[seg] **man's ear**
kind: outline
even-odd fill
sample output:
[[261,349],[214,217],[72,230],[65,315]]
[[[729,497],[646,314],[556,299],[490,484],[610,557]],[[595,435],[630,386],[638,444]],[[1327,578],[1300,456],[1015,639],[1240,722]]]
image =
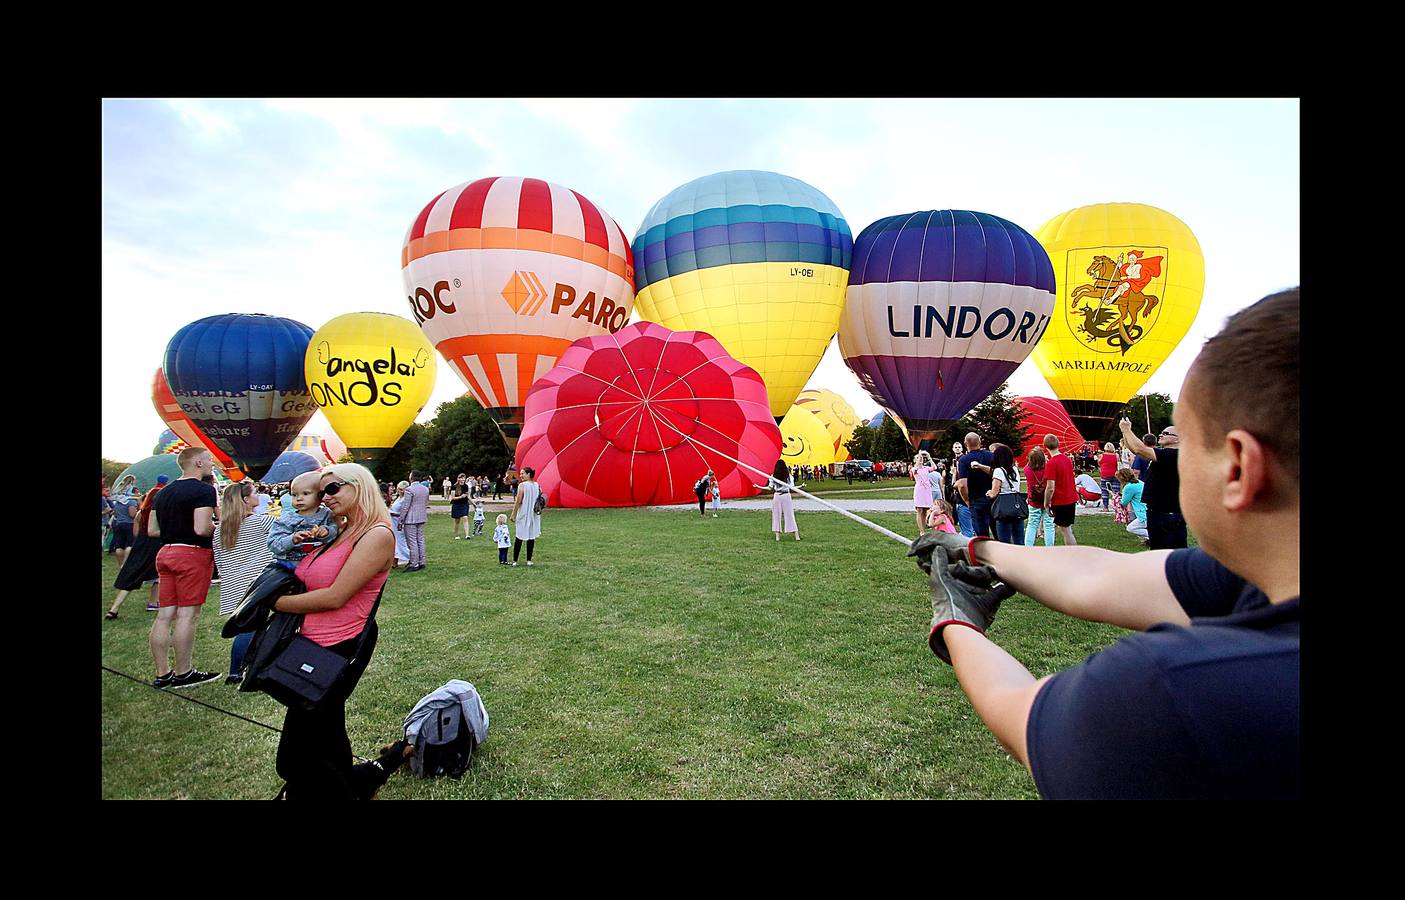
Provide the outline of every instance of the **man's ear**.
[[1229,432],[1224,438],[1226,455],[1223,492],[1223,500],[1226,510],[1239,512],[1246,511],[1255,504],[1263,502],[1270,487],[1269,456],[1267,450],[1259,440],[1247,431],[1237,429]]

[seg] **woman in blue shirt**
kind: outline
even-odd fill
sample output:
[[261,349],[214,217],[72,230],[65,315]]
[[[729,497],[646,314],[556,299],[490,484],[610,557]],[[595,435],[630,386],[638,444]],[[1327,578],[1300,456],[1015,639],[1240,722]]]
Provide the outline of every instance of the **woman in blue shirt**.
[[1122,487],[1120,505],[1131,513],[1132,521],[1125,527],[1128,532],[1144,540],[1148,539],[1146,506],[1142,499],[1144,486],[1135,470],[1129,467],[1122,467],[1117,472],[1117,478]]

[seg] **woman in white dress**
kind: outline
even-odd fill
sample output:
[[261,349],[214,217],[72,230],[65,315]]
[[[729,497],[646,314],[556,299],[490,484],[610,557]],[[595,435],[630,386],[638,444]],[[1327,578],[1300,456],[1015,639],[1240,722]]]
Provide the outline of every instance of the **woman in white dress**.
[[513,508],[514,530],[513,566],[518,566],[518,559],[524,540],[526,543],[527,567],[533,566],[533,557],[534,545],[541,532],[541,514],[536,511],[536,503],[541,494],[540,486],[535,480],[535,471],[529,467],[524,467],[515,492]]
[[409,485],[409,481],[400,481],[395,490],[395,498],[389,509],[394,524],[395,544],[395,552],[394,567],[400,568],[409,564],[409,550],[406,536],[403,525],[402,515],[410,500],[405,492]]

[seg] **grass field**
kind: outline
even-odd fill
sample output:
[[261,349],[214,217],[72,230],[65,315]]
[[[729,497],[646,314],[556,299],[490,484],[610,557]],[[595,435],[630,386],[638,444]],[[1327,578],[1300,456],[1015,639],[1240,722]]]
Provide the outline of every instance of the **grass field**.
[[[448,517],[430,518],[427,571],[392,574],[379,614],[381,641],[347,708],[353,750],[364,757],[400,735],[401,722],[417,699],[454,677],[475,683],[491,716],[490,736],[461,780],[422,780],[398,773],[382,791],[382,798],[1034,798],[1037,792],[1023,767],[1006,755],[976,716],[952,674],[925,646],[930,609],[925,578],[899,546],[830,512],[797,513],[803,541],[773,541],[768,512],[725,510],[718,520],[677,510],[548,510],[535,568],[500,568],[490,540],[453,541]],[[103,665],[143,680],[143,684],[103,672],[103,796],[110,798],[267,798],[282,785],[273,768],[278,734],[180,699],[183,694],[280,728],[284,709],[262,694],[242,694],[218,681],[176,693],[152,690],[145,593],[129,597],[117,622],[99,621],[113,594],[114,560],[103,554],[101,599],[93,614],[103,630]],[[1067,619],[1018,595],[1003,606],[990,634],[1038,677],[1074,664],[1118,638],[1121,629]],[[220,639],[215,587],[200,622],[194,662],[204,669],[227,670],[228,642]],[[1140,544],[1109,519],[1088,517],[1076,525],[1080,542],[1131,552]],[[870,518],[903,534],[912,530],[911,514],[877,514]]]

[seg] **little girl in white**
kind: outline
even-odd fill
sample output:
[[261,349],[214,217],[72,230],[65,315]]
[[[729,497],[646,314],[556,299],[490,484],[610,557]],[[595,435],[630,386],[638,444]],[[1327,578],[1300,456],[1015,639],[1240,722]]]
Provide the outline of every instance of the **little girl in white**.
[[484,529],[485,517],[481,501],[474,500],[473,528],[470,537],[481,535]]
[[[507,523],[507,515],[499,514],[496,518],[496,525],[493,537],[498,549],[500,565],[508,565],[507,553],[511,542],[509,529]],[[481,509],[477,515],[481,516]]]

